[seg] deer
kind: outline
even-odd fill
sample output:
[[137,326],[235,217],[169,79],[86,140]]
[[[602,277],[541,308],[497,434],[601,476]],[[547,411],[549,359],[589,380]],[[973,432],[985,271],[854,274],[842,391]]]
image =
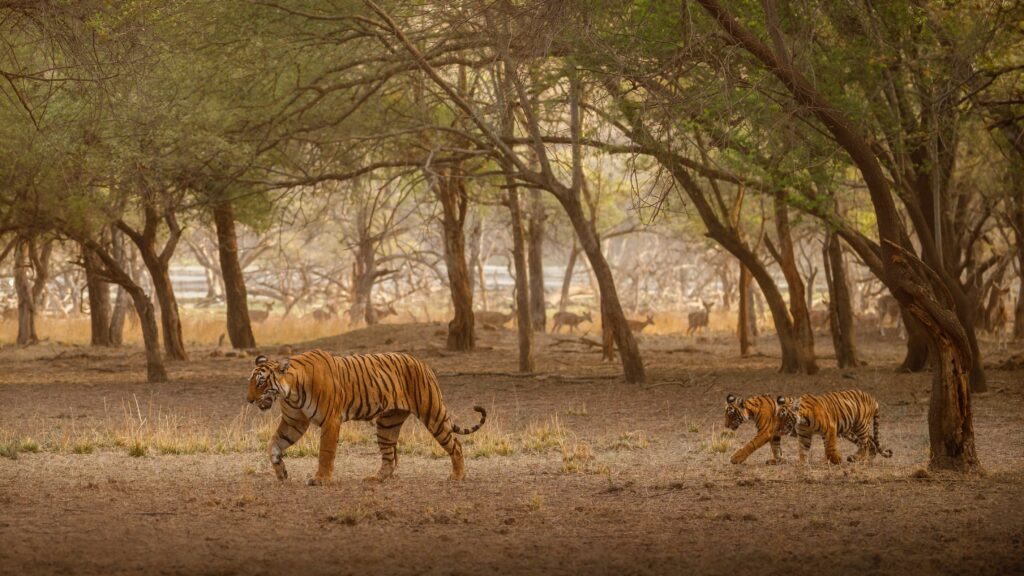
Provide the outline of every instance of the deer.
[[389,316],[396,315],[398,314],[394,307],[392,303],[388,303],[385,307],[381,307],[373,306],[374,312],[378,322]]
[[251,322],[260,323],[267,320],[274,305],[273,301],[264,303],[265,310],[249,310],[249,317]]
[[812,330],[819,329],[823,329],[828,325],[830,316],[830,305],[828,300],[823,300],[824,309],[816,308],[809,310],[809,317]]
[[328,304],[324,306],[313,310],[311,315],[314,320],[318,322],[325,322],[335,317],[337,313],[334,307]]
[[894,325],[898,330],[902,328],[902,316],[900,312],[899,304],[895,297],[890,294],[887,294],[880,297],[876,302],[876,308],[880,335],[885,336],[885,326],[887,318],[892,318]]
[[648,314],[646,320],[642,321],[638,320],[627,320],[627,324],[631,332],[638,333],[642,333],[645,328],[650,325],[654,325],[653,314]]
[[589,309],[582,315],[569,312],[558,312],[553,315],[553,324],[552,333],[557,333],[560,328],[564,326],[569,326],[570,333],[574,333],[577,326],[584,322],[593,322]]
[[474,319],[481,324],[499,327],[503,326],[513,319],[515,315],[514,311],[504,313],[497,311],[474,311]]
[[704,310],[700,311],[693,311],[688,314],[688,328],[687,335],[694,335],[698,330],[707,330],[709,326],[710,311],[715,303],[706,301],[701,299]]

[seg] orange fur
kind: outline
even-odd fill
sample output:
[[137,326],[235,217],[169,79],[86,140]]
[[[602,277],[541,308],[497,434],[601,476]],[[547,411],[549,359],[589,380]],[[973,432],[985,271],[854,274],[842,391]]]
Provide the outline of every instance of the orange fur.
[[383,463],[377,474],[368,479],[383,480],[391,476],[397,466],[397,442],[401,427],[410,414],[417,416],[451,457],[453,479],[462,479],[465,473],[462,447],[455,435],[475,432],[486,421],[486,412],[480,407],[473,408],[482,415],[480,422],[472,428],[462,429],[453,423],[444,403],[436,377],[429,367],[409,355],[394,353],[345,356],[339,357],[320,350],[314,350],[293,357],[281,363],[259,356],[249,381],[248,400],[266,411],[278,399],[283,417],[269,444],[271,462],[279,479],[288,478],[283,461],[283,451],[300,439],[311,422],[321,427],[318,471],[308,484],[322,484],[331,478],[341,422],[349,420],[374,420],[377,426],[377,437]]

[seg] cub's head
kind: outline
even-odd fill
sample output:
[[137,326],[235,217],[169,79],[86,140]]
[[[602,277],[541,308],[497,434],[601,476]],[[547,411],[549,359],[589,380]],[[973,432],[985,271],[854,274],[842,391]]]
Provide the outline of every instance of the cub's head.
[[247,397],[248,403],[255,403],[262,412],[271,408],[277,396],[284,392],[287,396],[287,391],[283,378],[289,367],[288,359],[280,363],[260,354],[255,361],[255,367],[249,379]]
[[778,418],[777,434],[781,435],[796,435],[796,427],[799,420],[799,398],[794,399],[779,395],[776,401],[778,408],[777,412]]
[[745,399],[732,394],[728,394],[726,399],[727,403],[725,414],[725,426],[730,429],[736,430],[751,416],[745,406]]

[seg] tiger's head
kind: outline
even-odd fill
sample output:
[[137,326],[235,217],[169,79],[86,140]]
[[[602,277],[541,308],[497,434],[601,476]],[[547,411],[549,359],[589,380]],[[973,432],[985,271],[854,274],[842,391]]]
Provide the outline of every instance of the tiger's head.
[[255,360],[255,367],[249,379],[247,397],[248,403],[255,403],[262,412],[271,408],[277,397],[283,393],[287,397],[288,387],[283,378],[288,371],[289,363],[287,359],[282,362],[271,360],[260,354]]
[[725,426],[730,429],[736,430],[751,416],[745,405],[745,399],[731,394],[727,394],[727,405],[725,415]]
[[778,396],[776,401],[778,406],[778,431],[779,435],[795,435],[797,426],[799,419],[799,410],[800,398],[788,398],[784,396]]

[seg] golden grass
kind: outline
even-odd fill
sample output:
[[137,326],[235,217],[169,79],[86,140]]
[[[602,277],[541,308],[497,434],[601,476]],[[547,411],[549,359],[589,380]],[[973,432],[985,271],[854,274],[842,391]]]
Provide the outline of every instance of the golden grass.
[[40,446],[36,441],[28,437],[17,437],[8,432],[4,431],[0,433],[0,457],[5,457],[13,460],[18,458],[18,453],[36,453],[40,451]]
[[544,422],[529,424],[521,437],[521,440],[524,450],[537,453],[544,452],[554,449],[559,448],[565,440],[567,431],[559,419],[557,415]]
[[650,443],[650,439],[644,431],[627,431],[622,433],[616,438],[609,443],[607,447],[612,450],[638,450],[647,448]]
[[[294,312],[286,318],[274,312],[266,321],[252,324],[255,338],[262,345],[292,344],[335,335],[349,330],[345,322],[335,319],[321,323],[299,313]],[[182,330],[187,346],[216,346],[221,335],[226,333],[224,313],[215,309],[201,309],[181,308]],[[41,340],[63,344],[86,345],[90,343],[90,320],[88,316],[77,316],[66,318],[43,316],[36,319],[37,332]],[[0,326],[0,344],[15,343],[17,335],[17,322],[2,322]],[[126,323],[124,337],[125,344],[141,346],[143,342],[140,328],[132,323]]]

